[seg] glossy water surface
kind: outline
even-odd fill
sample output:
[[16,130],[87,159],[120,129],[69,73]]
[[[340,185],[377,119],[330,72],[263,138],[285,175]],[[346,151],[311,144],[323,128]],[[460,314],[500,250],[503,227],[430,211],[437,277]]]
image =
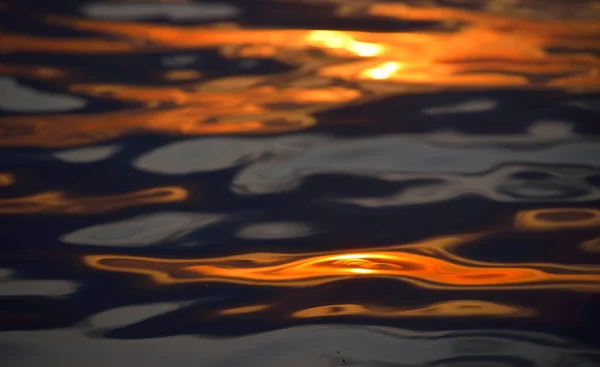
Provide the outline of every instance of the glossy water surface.
[[0,366],[186,366],[527,367],[600,367],[600,129],[600,2],[591,0],[353,0],[153,1],[1,1],[0,5]]

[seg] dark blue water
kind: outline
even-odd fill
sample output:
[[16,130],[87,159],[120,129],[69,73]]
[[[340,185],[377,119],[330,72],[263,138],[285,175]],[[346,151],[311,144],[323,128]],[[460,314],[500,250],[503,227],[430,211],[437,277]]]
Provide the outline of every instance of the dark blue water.
[[5,366],[344,366],[411,367],[600,366],[600,149],[597,124],[600,120],[600,9],[597,1],[489,1],[277,0],[214,2],[185,1],[37,2],[0,2],[0,365]]

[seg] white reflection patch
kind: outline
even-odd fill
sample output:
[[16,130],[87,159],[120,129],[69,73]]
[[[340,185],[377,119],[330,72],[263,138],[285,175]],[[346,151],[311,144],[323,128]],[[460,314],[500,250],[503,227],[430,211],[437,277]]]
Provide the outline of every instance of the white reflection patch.
[[169,240],[173,240],[221,220],[222,215],[210,213],[164,212],[137,216],[133,218],[117,222],[96,225],[78,230],[62,236],[61,240],[67,243],[85,245],[128,247],[141,247],[160,243]]
[[150,304],[121,307],[113,309],[97,314],[90,318],[91,325],[102,328],[113,327],[120,327],[136,323],[174,310],[180,306],[176,303],[159,303],[155,304]]
[[79,285],[78,283],[72,281],[62,280],[14,280],[6,282],[0,282],[0,296],[62,296],[74,293],[78,289]]
[[268,139],[270,138],[203,138],[187,140],[166,145],[144,155],[134,161],[134,166],[139,170],[162,174],[177,175],[217,171],[232,168],[243,163],[259,160],[265,155],[287,156],[302,152],[308,147],[314,145],[316,141],[325,139],[299,135],[301,136]]
[[78,164],[79,163],[89,163],[101,161],[109,158],[117,153],[120,149],[120,147],[116,145],[107,145],[109,146],[85,147],[61,151],[54,154],[54,157],[66,162]]
[[[526,134],[514,134],[487,136],[483,135],[473,136],[457,134],[422,134],[390,135],[361,138],[335,138],[324,135],[298,134],[293,137],[247,138],[201,138],[170,144],[143,155],[134,162],[134,166],[141,170],[159,174],[174,175],[208,172],[236,167],[241,169],[232,182],[232,189],[239,194],[256,195],[282,192],[294,190],[309,176],[321,174],[345,174],[383,179],[410,178],[444,178],[449,175],[478,177],[506,166],[524,166],[543,165],[555,167],[568,166],[581,166],[588,170],[599,169],[600,144],[594,139],[574,139],[562,123],[542,121],[532,127],[532,131]],[[548,192],[549,186],[545,185],[540,190]]]
[[175,68],[188,66],[196,62],[198,58],[196,55],[190,54],[180,54],[176,55],[172,55],[161,58],[161,63],[164,67],[171,68]]
[[285,239],[305,237],[313,233],[313,231],[311,227],[303,223],[297,222],[266,222],[264,223],[251,224],[241,229],[237,232],[237,237],[248,239]]
[[474,113],[490,111],[496,108],[497,104],[495,101],[487,99],[476,99],[463,102],[455,105],[443,106],[436,106],[427,108],[422,111],[424,114],[429,115],[456,114],[459,113]]
[[64,94],[53,93],[38,91],[30,87],[21,85],[13,78],[4,76],[0,76],[0,109],[11,112],[56,112],[73,110],[82,108],[87,104],[86,100],[80,97]]
[[167,18],[174,21],[209,20],[219,20],[235,18],[241,13],[241,9],[231,4],[219,2],[203,3],[188,2],[174,3],[108,3],[98,2],[84,5],[81,9],[85,15],[95,18],[121,20],[130,20],[154,18],[160,17]]
[[[474,195],[487,198],[499,202],[538,202],[542,201],[559,202],[584,202],[600,200],[600,190],[584,178],[597,171],[591,169],[580,172],[564,173],[560,170],[547,167],[505,166],[488,173],[479,175],[433,174],[403,174],[387,177],[386,181],[405,183],[418,182],[418,180],[435,180],[440,182],[422,183],[400,189],[392,195],[376,197],[352,197],[336,198],[331,201],[365,207],[388,207],[427,204],[449,200],[466,195]],[[519,179],[514,177],[519,174],[530,172],[547,174],[551,177],[541,179]]]
[[528,147],[528,149],[487,145],[465,146],[443,145],[395,136],[386,136],[373,138],[339,140],[328,144],[321,144],[293,157],[277,158],[252,164],[235,177],[233,184],[234,188],[238,193],[249,194],[265,194],[292,190],[296,188],[309,176],[319,174],[348,174],[360,176],[381,177],[402,174],[418,174],[432,176],[443,174],[468,175],[476,175],[513,162],[521,164],[578,165],[599,168],[600,164],[597,158],[600,154],[600,145],[595,142],[577,142],[546,146]]

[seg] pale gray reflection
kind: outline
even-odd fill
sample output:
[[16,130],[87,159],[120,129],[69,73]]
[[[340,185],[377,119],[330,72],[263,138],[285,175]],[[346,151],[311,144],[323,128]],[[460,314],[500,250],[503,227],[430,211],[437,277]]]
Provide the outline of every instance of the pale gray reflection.
[[558,137],[567,137],[573,135],[572,131],[573,123],[568,121],[554,120],[541,120],[537,121],[530,125],[529,130],[531,134],[539,136]]
[[[367,207],[387,207],[426,204],[445,201],[466,195],[475,195],[500,202],[537,202],[541,201],[558,202],[586,202],[600,199],[600,189],[586,180],[588,176],[597,173],[596,169],[583,169],[570,172],[554,167],[520,166],[503,166],[493,171],[479,175],[435,174],[404,174],[388,175],[381,179],[409,185],[390,195],[374,197],[343,197],[330,200],[337,202]],[[529,179],[517,178],[519,173],[542,173],[549,176],[539,179]]]
[[192,139],[169,144],[143,155],[134,161],[134,166],[140,170],[163,174],[174,175],[209,172],[231,168],[244,163],[256,161],[266,158],[270,155],[287,156],[300,153],[322,138],[306,135],[301,135],[292,137],[264,138],[228,138],[222,137]]
[[58,112],[79,109],[83,107],[87,104],[86,100],[80,97],[65,94],[53,93],[39,91],[27,86],[21,85],[13,77],[0,76],[0,109],[11,112]]
[[5,296],[62,296],[74,293],[79,287],[79,283],[66,280],[11,280],[6,282],[0,282],[0,297]]
[[497,104],[495,101],[488,99],[473,99],[458,104],[445,106],[437,106],[425,108],[422,112],[427,115],[457,114],[460,113],[474,113],[490,111],[496,108]]
[[6,279],[11,277],[12,276],[14,272],[12,269],[6,268],[0,268],[0,280]]
[[595,111],[600,111],[600,98],[596,98],[594,99],[590,98],[588,99],[581,99],[569,102],[567,102],[567,104],[581,109]]
[[150,214],[137,216],[126,220],[95,225],[72,232],[62,236],[61,241],[72,244],[105,246],[140,247],[162,243],[162,242],[179,238],[199,229],[206,227],[222,219],[223,215],[211,213],[173,212],[159,212]]
[[121,148],[117,145],[105,145],[103,146],[87,147],[65,150],[52,154],[58,159],[70,163],[78,164],[85,163],[92,163],[108,159],[117,153]]
[[0,355],[0,361],[5,365],[42,365],[102,367],[109,366],[158,366],[255,367],[306,366],[323,367],[348,365],[353,366],[403,367],[446,366],[450,360],[456,361],[465,358],[482,362],[477,366],[485,366],[500,357],[511,357],[539,367],[557,367],[558,361],[572,361],[569,367],[598,366],[591,360],[598,357],[598,353],[567,342],[551,335],[516,331],[506,332],[491,330],[478,330],[458,332],[419,333],[406,330],[383,327],[321,325],[286,328],[275,331],[235,338],[207,338],[188,336],[176,336],[138,340],[119,340],[85,337],[86,330],[52,330],[0,332],[0,344],[20,345],[24,348]]
[[298,187],[306,177],[317,174],[347,174],[385,178],[389,175],[408,174],[425,174],[433,176],[448,174],[461,175],[476,175],[492,170],[502,165],[513,163],[527,164],[566,165],[581,165],[595,168],[599,166],[600,145],[596,142],[567,142],[550,146],[531,146],[521,150],[518,146],[468,145],[435,144],[431,142],[398,136],[381,137],[357,139],[340,139],[323,144],[312,146],[310,150],[290,157],[276,157],[251,164],[234,179],[233,185],[236,192],[249,195],[279,192],[292,190]]
[[347,174],[385,179],[405,174],[413,178],[477,175],[486,174],[506,165],[547,165],[559,167],[563,165],[580,166],[596,170],[600,165],[598,140],[577,138],[571,133],[569,124],[556,121],[538,121],[528,133],[505,135],[472,135],[444,132],[429,134],[399,134],[362,138],[338,138],[325,135],[309,134],[298,134],[294,136],[259,138],[201,138],[172,143],[145,154],[134,161],[134,166],[139,170],[168,175],[177,175],[208,172],[240,167],[241,169],[232,182],[233,190],[239,194],[252,195],[283,192],[295,189],[309,176],[319,174]]
[[121,327],[139,322],[163,314],[173,311],[179,308],[180,304],[172,302],[173,303],[163,303],[149,304],[126,306],[117,308],[102,312],[91,317],[89,320],[90,325],[94,327],[105,328]]
[[82,12],[86,15],[95,18],[122,20],[138,20],[160,17],[165,17],[173,21],[210,20],[218,20],[229,19],[237,17],[241,12],[240,8],[228,3],[220,2],[199,3],[193,2],[151,3],[153,2],[127,3],[96,2],[83,5]]
[[179,54],[173,55],[165,56],[161,58],[161,63],[164,67],[171,68],[183,67],[188,66],[194,63],[198,60],[197,56],[193,54]]
[[314,231],[312,227],[304,223],[298,222],[289,222],[268,222],[252,224],[246,226],[240,229],[237,233],[237,237],[247,239],[255,239],[259,240],[262,239],[266,240],[271,239],[287,239],[305,237],[311,235]]

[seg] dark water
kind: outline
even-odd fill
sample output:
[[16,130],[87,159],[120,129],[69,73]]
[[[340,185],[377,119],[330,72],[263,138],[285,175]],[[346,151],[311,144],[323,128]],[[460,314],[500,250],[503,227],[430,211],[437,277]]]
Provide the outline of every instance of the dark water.
[[401,367],[600,366],[600,146],[597,134],[600,117],[600,4],[596,1],[452,1],[306,0],[206,2],[67,2],[4,1],[0,10],[0,366],[354,366]]

